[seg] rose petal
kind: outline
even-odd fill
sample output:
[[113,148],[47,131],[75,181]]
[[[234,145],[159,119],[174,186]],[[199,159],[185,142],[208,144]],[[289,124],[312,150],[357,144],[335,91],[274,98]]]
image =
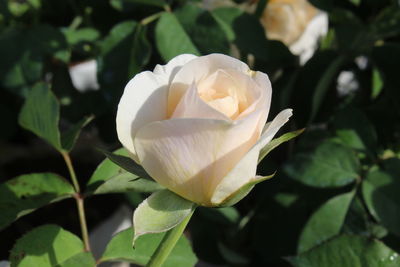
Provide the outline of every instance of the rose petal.
[[169,82],[173,81],[172,80],[183,65],[184,65],[188,62],[196,58],[197,58],[197,56],[190,54],[183,54],[175,57],[168,62],[168,64],[164,65],[156,65],[153,71],[154,74],[164,74],[169,76]]
[[141,128],[138,132],[135,139],[135,146],[142,166],[157,182],[183,197],[194,202],[207,206],[211,204],[210,200],[215,188],[219,184],[221,179],[225,177],[256,142],[259,136],[257,131],[250,129],[256,129],[262,112],[255,112],[244,120],[232,123],[222,120],[200,119],[173,119],[151,123]]
[[168,101],[168,115],[171,116],[183,95],[192,83],[198,84],[199,81],[207,77],[219,69],[233,69],[245,73],[249,72],[248,66],[244,63],[232,57],[221,54],[210,54],[210,55],[198,57],[192,60],[183,66],[176,74],[171,83],[171,86],[169,90]]
[[130,153],[133,159],[137,161],[137,158],[133,142],[133,138],[140,127],[153,121],[162,120],[166,118],[168,87],[169,81],[179,69],[182,65],[196,57],[192,55],[182,55],[174,58],[165,66],[157,65],[154,73],[147,71],[138,74],[129,82],[125,88],[118,107],[116,122],[118,138],[123,145]]
[[216,206],[221,203],[233,193],[240,188],[252,180],[256,176],[256,172],[259,153],[262,148],[269,142],[271,141],[273,137],[277,132],[288,120],[292,113],[292,109],[287,109],[280,112],[269,125],[269,126],[255,145],[251,149],[221,181],[217,186],[215,190],[211,199],[211,205]]
[[216,110],[203,101],[199,96],[197,92],[197,87],[193,83],[186,92],[179,103],[174,112],[171,118],[204,118],[224,120],[231,120],[227,116]]

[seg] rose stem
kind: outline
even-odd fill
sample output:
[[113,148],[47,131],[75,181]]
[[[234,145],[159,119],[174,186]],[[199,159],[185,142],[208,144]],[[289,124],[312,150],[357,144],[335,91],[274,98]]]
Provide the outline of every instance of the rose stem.
[[90,251],[90,245],[89,240],[86,220],[84,206],[84,198],[80,191],[80,188],[76,175],[71,159],[68,153],[67,152],[63,152],[61,153],[67,166],[70,176],[71,179],[73,183],[76,194],[74,196],[77,205],[79,218],[81,229],[82,236],[84,243],[85,251]]
[[162,266],[162,265],[167,258],[181,236],[183,232],[191,218],[194,212],[195,208],[191,211],[191,212],[182,222],[172,229],[167,232],[146,266],[149,267],[158,267]]

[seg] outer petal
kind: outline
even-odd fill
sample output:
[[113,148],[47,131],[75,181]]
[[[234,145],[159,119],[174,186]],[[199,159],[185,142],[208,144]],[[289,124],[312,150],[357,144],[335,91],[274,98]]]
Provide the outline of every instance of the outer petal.
[[171,59],[167,65],[163,66],[157,65],[154,72],[147,71],[137,74],[126,86],[118,107],[116,122],[118,138],[125,148],[129,151],[133,158],[138,161],[133,142],[133,139],[138,129],[144,125],[154,121],[166,119],[168,89],[169,81],[184,64],[196,57],[192,55],[181,55]]
[[237,190],[255,178],[259,153],[262,148],[269,142],[271,141],[273,137],[277,132],[288,120],[292,113],[292,109],[287,109],[280,112],[269,125],[259,140],[251,149],[240,161],[222,180],[217,186],[213,195],[211,199],[211,206],[217,206],[230,196]]
[[205,119],[173,119],[151,123],[141,128],[136,135],[135,144],[140,161],[145,170],[159,183],[181,196],[194,202],[207,206],[211,205],[210,201],[215,188],[220,182],[235,166],[256,142],[259,136],[258,132],[256,131],[261,112],[255,112],[244,120],[232,123],[228,121]]
[[169,90],[168,103],[168,111],[169,117],[173,113],[181,98],[192,83],[196,84],[202,79],[208,76],[214,72],[219,69],[232,69],[246,73],[250,71],[247,65],[239,60],[232,57],[221,54],[210,54],[210,55],[198,57],[185,64],[185,66],[178,71],[175,76],[171,83],[171,86]]

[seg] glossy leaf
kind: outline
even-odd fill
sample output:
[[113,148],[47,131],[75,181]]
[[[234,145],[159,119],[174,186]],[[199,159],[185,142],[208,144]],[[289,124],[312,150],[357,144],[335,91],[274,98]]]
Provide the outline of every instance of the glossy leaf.
[[[111,261],[121,261],[133,263],[145,266],[161,241],[165,233],[151,234],[145,235],[140,237],[136,240],[134,249],[132,246],[132,242],[134,233],[132,227],[116,234],[107,246],[105,251],[100,259],[100,262]],[[165,267],[188,266],[194,266],[197,261],[197,257],[192,250],[190,243],[184,235],[180,237],[180,238],[169,256],[166,260],[163,265]]]
[[155,30],[155,34],[156,44],[159,52],[164,60],[168,61],[174,57],[181,54],[187,53],[189,54],[200,55],[198,50],[193,43],[189,36],[185,31],[183,27],[176,17],[173,13],[165,12],[160,18],[157,23]]
[[379,266],[392,267],[399,266],[400,262],[400,258],[398,254],[381,242],[367,237],[352,235],[341,235],[309,251],[291,259],[291,263],[296,267],[325,267],[336,266],[339,262],[341,267],[374,267]]
[[375,130],[367,118],[363,113],[358,110],[354,108],[347,108],[340,111],[335,117],[334,121],[334,125],[336,129],[336,133],[343,143],[355,149],[373,152],[376,148],[377,138]]
[[60,151],[62,150],[60,139],[60,133],[58,128],[59,116],[59,103],[47,84],[43,83],[39,83],[31,90],[24,105],[21,110],[19,118],[19,124],[26,129],[31,131],[48,142],[55,148]]
[[15,220],[47,204],[70,197],[74,194],[74,189],[68,182],[59,176],[51,173],[36,173],[32,174],[22,175],[7,181],[3,184],[0,184],[0,208],[1,212],[0,221],[0,229],[4,228]]
[[318,245],[339,233],[343,224],[350,204],[354,195],[354,191],[349,193],[343,194],[334,197],[330,199],[320,207],[313,213],[308,221],[304,227],[299,239],[298,253],[302,253]]
[[78,237],[56,225],[43,225],[33,230],[26,234],[16,242],[10,253],[10,261],[12,267],[30,267],[34,266],[49,267],[61,264],[84,251],[83,244],[81,240]]
[[151,53],[150,46],[146,36],[146,28],[134,21],[126,21],[118,24],[112,28],[108,36],[101,42],[100,50],[100,56],[98,59],[98,67],[99,71],[98,76],[100,84],[114,97],[119,96],[127,82],[137,73],[141,71],[143,66],[148,62]]
[[360,168],[359,161],[352,150],[339,144],[331,142],[324,142],[318,146],[314,151],[306,153],[299,153],[285,166],[285,170],[290,177],[298,181],[311,186],[320,187],[340,187],[355,181],[359,176],[358,172]]
[[78,266],[83,267],[92,267],[96,266],[96,262],[91,252],[84,252],[77,254],[64,261],[56,266],[57,267],[74,267]]
[[168,190],[163,190],[154,193],[137,207],[133,216],[133,226],[135,230],[134,241],[140,236],[145,234],[166,232],[174,227],[184,220],[192,211],[195,206],[194,203],[182,198]]
[[139,192],[148,192],[146,193],[157,191],[165,188],[155,182],[145,179],[140,178],[130,173],[125,172],[118,175],[114,176],[106,181],[97,188],[94,192],[94,194],[118,193],[123,193],[132,191]]
[[384,162],[385,169],[372,171],[368,174],[362,185],[362,190],[364,199],[371,214],[376,218],[390,231],[400,236],[400,195],[397,190],[400,186],[400,160],[394,158]]

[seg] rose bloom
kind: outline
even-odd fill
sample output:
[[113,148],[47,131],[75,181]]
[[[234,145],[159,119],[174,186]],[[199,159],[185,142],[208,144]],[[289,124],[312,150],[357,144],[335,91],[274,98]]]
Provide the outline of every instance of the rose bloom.
[[160,184],[184,198],[204,206],[217,206],[233,196],[241,187],[260,178],[255,174],[260,150],[268,143],[292,114],[291,110],[287,109],[278,114],[271,123],[266,124],[270,106],[272,89],[268,76],[261,72],[251,71],[246,64],[234,58],[220,54],[213,54],[199,57],[185,54],[175,57],[163,66],[157,65],[153,72],[145,71],[138,74],[128,83],[119,103],[116,122],[119,139],[135,161],[142,165],[146,172]]
[[327,34],[328,28],[328,17],[326,13],[320,11],[314,7],[306,0],[269,0],[264,10],[261,18],[261,22],[265,29],[266,36],[270,39],[282,41],[286,45],[287,45],[293,54],[300,56],[300,61],[303,65],[313,54],[321,37]]

